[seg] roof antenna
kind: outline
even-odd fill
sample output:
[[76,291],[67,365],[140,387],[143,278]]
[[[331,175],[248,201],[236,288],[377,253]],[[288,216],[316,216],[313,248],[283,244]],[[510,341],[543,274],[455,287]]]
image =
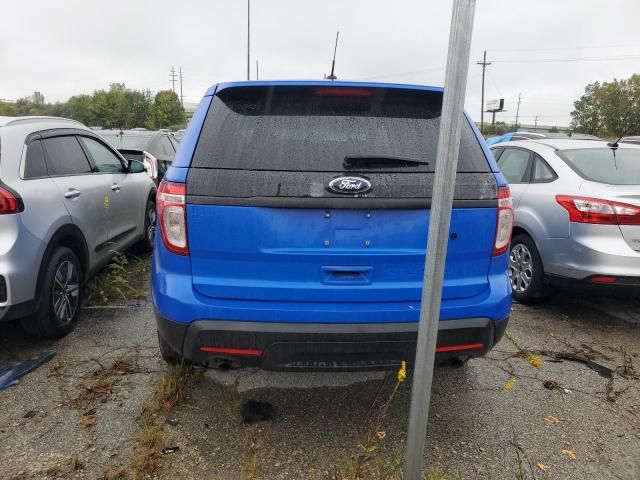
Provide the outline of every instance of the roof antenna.
[[611,142],[606,144],[609,148],[616,149],[620,146],[618,145],[620,141],[624,136],[620,136],[616,141],[611,143]]
[[331,80],[333,80],[332,81],[337,79],[337,78],[334,73],[335,67],[335,61],[338,42],[339,32],[338,30],[336,34],[336,39],[335,43],[334,52],[332,63],[331,72],[329,76],[325,78]]

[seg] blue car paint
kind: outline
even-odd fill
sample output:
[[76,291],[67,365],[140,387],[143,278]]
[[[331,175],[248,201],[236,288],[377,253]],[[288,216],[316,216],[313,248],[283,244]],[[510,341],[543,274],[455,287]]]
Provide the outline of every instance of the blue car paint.
[[[345,323],[364,323],[381,322],[386,323],[417,322],[419,317],[420,301],[367,301],[305,302],[267,300],[268,296],[258,300],[218,298],[201,294],[193,287],[194,277],[190,257],[175,255],[167,251],[158,235],[156,239],[152,271],[154,304],[159,315],[174,322],[185,323],[205,319],[217,319],[253,322]],[[474,295],[463,298],[444,298],[441,307],[441,320],[450,320],[483,317],[498,321],[508,317],[511,309],[511,288],[507,277],[508,253],[490,257],[486,287]],[[190,123],[175,160],[164,178],[168,181],[181,183],[186,181],[188,170],[204,120],[211,104],[212,96],[218,91],[239,86],[319,86],[374,87],[423,90],[441,92],[442,88],[415,85],[387,84],[363,82],[279,81],[225,82],[212,86],[207,92]],[[482,136],[469,116],[464,114],[481,146],[499,187],[507,184]],[[197,248],[199,232],[187,232],[193,235],[189,243]],[[497,209],[491,207],[489,224],[494,225]],[[455,284],[445,277],[445,290],[455,288]],[[187,217],[194,212],[188,206]],[[430,212],[425,210],[425,220]],[[238,207],[256,209],[260,207]],[[496,234],[492,228],[491,235]]]

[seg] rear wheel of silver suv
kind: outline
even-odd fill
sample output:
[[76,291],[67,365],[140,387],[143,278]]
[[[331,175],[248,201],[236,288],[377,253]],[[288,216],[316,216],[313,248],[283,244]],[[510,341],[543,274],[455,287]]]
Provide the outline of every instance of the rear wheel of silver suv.
[[154,243],[157,224],[157,218],[156,205],[153,198],[149,198],[145,209],[144,230],[144,237],[139,243],[140,249],[145,252],[149,252],[153,250]]
[[47,260],[38,290],[39,294],[39,303],[38,310],[33,315],[22,320],[21,325],[27,334],[40,337],[60,337],[65,335],[73,329],[79,315],[83,289],[83,274],[79,260],[73,251],[65,247],[57,247]]
[[508,271],[510,283],[512,288],[513,298],[522,303],[532,303],[541,300],[544,296],[544,273],[542,263],[538,252],[534,242],[527,234],[516,234],[512,240],[510,250]]

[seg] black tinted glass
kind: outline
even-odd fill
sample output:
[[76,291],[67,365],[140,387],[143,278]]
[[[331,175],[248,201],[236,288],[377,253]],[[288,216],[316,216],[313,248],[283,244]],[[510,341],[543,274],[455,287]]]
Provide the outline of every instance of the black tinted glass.
[[[215,97],[207,115],[192,163],[192,167],[292,171],[342,171],[345,156],[356,155],[399,156],[430,162],[426,165],[399,166],[391,163],[384,171],[433,171],[435,166],[442,97],[438,92],[377,88],[331,87],[242,87],[225,89]],[[458,172],[489,172],[489,166],[480,145],[466,119],[463,123]],[[367,170],[367,166],[363,165],[357,170]]]
[[93,139],[82,136],[81,140],[84,144],[92,157],[95,164],[99,172],[115,173],[119,173],[124,171],[123,165],[115,154],[106,147],[97,141]]
[[28,144],[26,157],[25,161],[24,176],[25,179],[44,177],[47,177],[47,169],[42,146],[41,141],[37,140]]
[[72,135],[67,137],[56,137],[43,140],[44,147],[47,155],[47,162],[50,175],[70,175],[87,173],[91,173],[91,168],[86,156],[77,139]]

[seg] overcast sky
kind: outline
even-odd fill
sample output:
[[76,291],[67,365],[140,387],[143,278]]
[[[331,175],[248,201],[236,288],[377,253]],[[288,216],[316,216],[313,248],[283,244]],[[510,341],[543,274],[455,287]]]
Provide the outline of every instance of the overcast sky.
[[[185,101],[197,102],[209,86],[219,81],[246,79],[246,0],[238,0],[22,0],[4,0],[0,28],[0,98],[14,99],[41,91],[47,101],[64,100],[73,95],[107,87],[112,82],[124,82],[129,88],[158,90],[170,88],[169,71],[172,65],[183,68]],[[475,64],[486,48],[491,66],[487,67],[486,98],[505,98],[507,112],[498,114],[497,120],[513,121],[519,92],[523,93],[520,114],[523,123],[533,123],[536,114],[541,125],[568,125],[572,102],[579,97],[587,83],[627,77],[640,70],[640,3],[636,0],[477,0],[466,107],[476,120],[480,114],[481,67]],[[260,79],[321,78],[329,71],[336,29],[341,32],[335,71],[341,80],[370,80],[443,85],[452,0],[379,0],[251,0],[251,71],[255,79],[255,62],[258,58]]]

